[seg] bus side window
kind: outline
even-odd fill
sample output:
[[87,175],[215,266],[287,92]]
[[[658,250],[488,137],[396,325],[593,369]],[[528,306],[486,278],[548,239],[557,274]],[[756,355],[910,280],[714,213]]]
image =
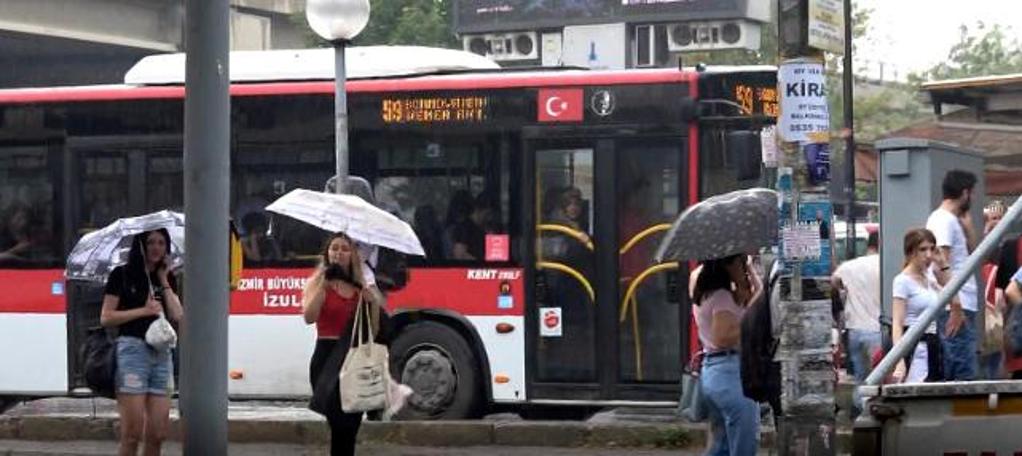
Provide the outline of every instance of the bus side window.
[[51,267],[61,263],[61,258],[58,254],[59,249],[55,248],[62,240],[54,228],[54,195],[46,148],[19,148],[15,150],[0,150],[2,154],[10,156],[10,160],[0,160],[0,268]]
[[416,208],[414,215],[413,228],[421,243],[426,254],[426,258],[437,259],[445,258],[444,250],[443,229],[440,224],[436,209],[430,203]]
[[241,220],[241,243],[245,261],[257,264],[266,262],[282,260],[282,256],[279,244],[269,231],[269,220],[265,212],[252,211],[244,215]]
[[[373,187],[378,205],[387,209],[411,225],[423,246],[426,258],[409,257],[412,266],[447,264],[483,263],[487,261],[485,249],[487,236],[510,236],[511,244],[515,242],[514,226],[508,223],[513,196],[511,189],[509,150],[493,146],[502,138],[494,135],[467,135],[447,143],[437,143],[410,135],[383,137],[359,136],[353,163],[362,163],[373,180]],[[507,256],[512,260],[514,250],[509,246]]]

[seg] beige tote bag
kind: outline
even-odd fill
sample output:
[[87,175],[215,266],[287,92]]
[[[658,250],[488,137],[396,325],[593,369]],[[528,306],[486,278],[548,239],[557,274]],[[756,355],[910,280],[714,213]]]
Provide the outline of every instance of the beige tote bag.
[[388,347],[375,342],[369,319],[369,304],[361,297],[356,312],[351,343],[339,374],[341,408],[345,413],[353,413],[385,409],[388,404],[388,384],[390,380]]

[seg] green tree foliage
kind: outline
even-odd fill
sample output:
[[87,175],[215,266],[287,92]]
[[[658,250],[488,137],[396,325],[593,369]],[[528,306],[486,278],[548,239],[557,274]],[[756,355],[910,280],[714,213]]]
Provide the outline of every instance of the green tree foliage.
[[[916,95],[918,91],[918,85],[893,82],[873,83],[857,76],[853,94],[853,123],[857,142],[872,142],[885,133],[903,128],[926,117],[929,112]],[[828,80],[828,96],[832,131],[840,131],[844,128],[843,101],[842,55],[827,55]],[[861,44],[871,39],[870,20],[873,10],[853,6],[852,37],[853,56]],[[835,149],[835,164],[843,161],[843,141]]]
[[1009,37],[1006,28],[996,24],[991,27],[979,21],[973,29],[965,25],[960,26],[960,39],[950,50],[947,60],[922,73],[912,75],[912,82],[932,81],[982,76],[1009,74],[1022,72],[1022,43],[1017,39]]
[[[353,41],[353,45],[359,46],[374,45],[413,45],[461,49],[461,45],[452,32],[449,11],[450,0],[371,0],[371,16],[368,25]],[[309,29],[305,40],[308,45],[315,47],[321,47],[329,45]],[[292,20],[305,25],[305,12],[295,13]]]
[[373,16],[365,31],[354,40],[354,45],[414,45],[451,48],[461,48],[461,44],[455,37],[451,29],[449,14],[450,0],[371,0]]

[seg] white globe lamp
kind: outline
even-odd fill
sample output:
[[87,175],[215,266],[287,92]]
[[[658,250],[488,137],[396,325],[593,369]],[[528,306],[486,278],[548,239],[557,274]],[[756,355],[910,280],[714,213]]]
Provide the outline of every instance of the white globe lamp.
[[347,101],[345,85],[346,76],[345,65],[345,48],[348,42],[360,33],[368,23],[370,12],[370,0],[307,0],[306,5],[306,17],[310,27],[316,34],[333,44],[335,51],[335,133],[336,181],[334,188],[337,193],[344,193],[348,175],[348,126]]

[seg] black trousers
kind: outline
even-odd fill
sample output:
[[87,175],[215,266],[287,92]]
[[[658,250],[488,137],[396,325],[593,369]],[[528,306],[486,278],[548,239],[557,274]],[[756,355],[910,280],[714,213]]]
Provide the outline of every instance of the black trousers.
[[317,391],[317,382],[321,385],[325,383],[320,379],[321,375],[332,375],[335,379],[339,373],[343,357],[331,356],[336,346],[340,343],[347,345],[347,340],[317,339],[315,348],[310,365],[310,381],[315,396],[322,396],[326,398],[322,410],[316,410],[326,416],[331,432],[331,456],[350,456],[355,455],[356,439],[362,421],[363,413],[344,413],[341,409],[338,382],[333,382],[332,391]]
[[[928,357],[927,363],[928,374],[924,382],[939,382],[944,380],[943,369],[943,349],[937,334],[925,333],[917,343],[916,347],[920,342],[926,345]],[[915,345],[904,359],[906,367],[906,371],[910,369],[915,350]],[[907,331],[907,326],[904,331]]]

